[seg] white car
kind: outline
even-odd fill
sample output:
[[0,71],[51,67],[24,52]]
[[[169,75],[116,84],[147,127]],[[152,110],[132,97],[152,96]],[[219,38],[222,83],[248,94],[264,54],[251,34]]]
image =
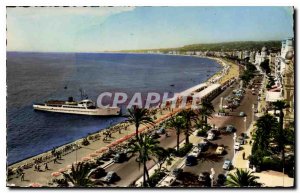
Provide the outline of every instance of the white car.
[[200,156],[201,152],[198,148],[199,147],[194,147],[189,155],[192,156],[196,157],[196,158]]
[[234,145],[234,149],[238,151],[240,148],[240,143],[236,142]]
[[211,132],[209,133],[208,134],[207,139],[209,140],[213,140],[215,136],[215,134]]
[[158,187],[168,187],[172,185],[176,180],[176,177],[172,176],[167,176],[167,177],[163,179],[158,183]]

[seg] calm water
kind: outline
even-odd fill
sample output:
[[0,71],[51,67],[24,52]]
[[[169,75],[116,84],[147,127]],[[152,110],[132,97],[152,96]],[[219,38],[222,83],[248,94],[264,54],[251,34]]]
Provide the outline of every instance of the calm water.
[[113,123],[121,121],[122,117],[93,117],[52,113],[33,111],[32,104],[36,102],[43,102],[50,99],[57,99],[66,100],[68,96],[72,96],[76,99],[80,99],[80,94],[79,89],[83,88],[91,99],[96,101],[97,97],[101,92],[116,91],[131,93],[136,92],[140,92],[144,93],[148,91],[165,92],[178,92],[205,81],[210,76],[221,69],[221,66],[214,61],[204,58],[178,56],[135,54],[99,54],[77,53],[23,53],[7,52],[7,141],[8,163],[10,164],[42,152],[85,136],[88,134],[102,129]]

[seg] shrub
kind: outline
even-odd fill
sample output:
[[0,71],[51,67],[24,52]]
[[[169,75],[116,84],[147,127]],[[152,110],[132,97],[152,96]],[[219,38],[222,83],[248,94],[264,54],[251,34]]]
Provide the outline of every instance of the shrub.
[[155,171],[155,173],[150,177],[148,182],[150,187],[155,187],[158,182],[164,177],[166,176],[166,173],[165,173],[161,171]]
[[176,152],[176,156],[180,157],[184,157],[193,147],[193,144],[189,143],[190,144],[185,144],[183,147],[179,148],[180,149]]
[[90,143],[87,138],[84,138],[82,142],[82,145],[86,146],[90,144]]
[[197,136],[206,137],[207,135],[207,131],[205,129],[201,129],[197,131]]

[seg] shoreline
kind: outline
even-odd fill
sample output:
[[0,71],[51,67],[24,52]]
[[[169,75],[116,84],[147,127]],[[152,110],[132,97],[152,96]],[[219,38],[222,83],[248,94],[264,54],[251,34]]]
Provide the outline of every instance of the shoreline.
[[[122,124],[122,122],[120,122],[106,128],[96,131],[78,139],[66,143],[55,147],[58,150],[60,150],[66,147],[67,146],[77,144],[81,144],[82,141],[86,138],[100,134],[101,136],[105,136],[102,134],[108,129],[112,129],[110,128],[115,127]],[[19,161],[9,164],[7,162],[7,168],[14,168],[20,166],[25,165],[34,161],[34,159],[37,159],[41,157],[46,156],[51,154],[52,149],[50,149],[48,150],[43,152],[23,159]],[[204,84],[202,83],[207,83],[217,75],[218,75],[223,71],[225,66],[226,66],[225,61],[219,58],[208,57],[198,56],[189,56],[191,57],[196,57],[207,58],[215,61],[220,65],[224,67],[219,71],[215,73],[211,76],[201,83],[195,85],[189,88],[190,89],[199,85]],[[126,130],[130,131],[130,129],[129,127],[133,125],[129,125]],[[189,55],[181,55],[183,56],[187,56]],[[156,113],[156,117],[157,115],[159,113]],[[168,55],[172,55],[170,54],[165,54]],[[114,139],[117,140],[117,139],[118,138]]]

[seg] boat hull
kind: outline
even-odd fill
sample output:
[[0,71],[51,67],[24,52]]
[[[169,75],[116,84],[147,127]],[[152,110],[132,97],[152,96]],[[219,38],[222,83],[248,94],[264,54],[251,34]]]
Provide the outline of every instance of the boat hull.
[[44,111],[51,112],[61,113],[70,114],[86,115],[93,116],[116,116],[120,115],[120,108],[118,107],[99,108],[93,109],[78,109],[62,107],[57,107],[42,105],[33,105],[34,110]]

